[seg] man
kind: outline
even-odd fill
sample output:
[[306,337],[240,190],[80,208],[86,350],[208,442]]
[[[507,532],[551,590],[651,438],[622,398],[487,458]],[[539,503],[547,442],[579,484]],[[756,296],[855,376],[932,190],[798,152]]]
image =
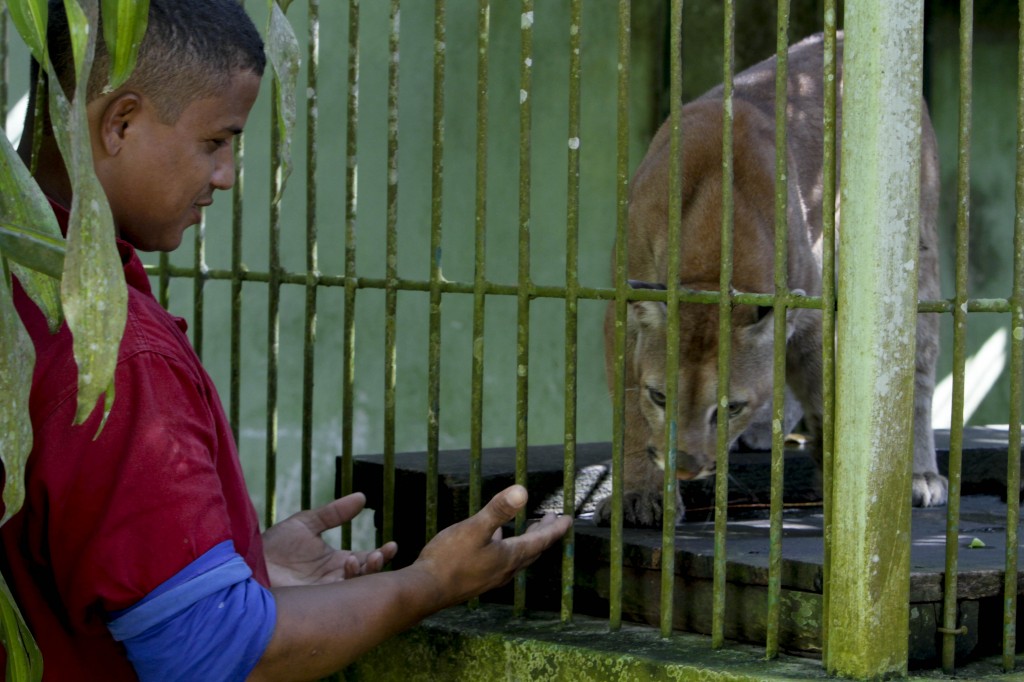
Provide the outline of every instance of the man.
[[[257,518],[243,481],[235,444],[213,385],[186,339],[184,322],[167,314],[155,301],[135,249],[173,251],[217,190],[231,188],[234,178],[231,139],[242,131],[257,94],[265,62],[262,41],[236,0],[151,0],[149,25],[132,78],[113,92],[105,88],[109,59],[100,40],[89,86],[87,107],[95,169],[110,204],[129,293],[128,318],[115,379],[117,401],[99,437],[93,441],[101,416],[97,409],[82,426],[72,426],[78,380],[67,326],[51,336],[41,314],[16,285],[16,307],[36,345],[37,359],[30,402],[35,445],[27,463],[25,507],[0,529],[4,552],[0,565],[42,649],[46,679],[314,680],[342,668],[371,647],[430,614],[502,584],[565,533],[572,520],[550,516],[519,537],[501,540],[500,527],[526,504],[526,491],[517,485],[497,495],[479,514],[440,533],[407,569],[378,573],[397,551],[393,542],[365,554],[332,550],[319,534],[354,517],[366,502],[360,493],[294,516],[260,534]],[[72,187],[50,130],[43,137],[36,178],[65,227]],[[50,51],[65,93],[73,88],[62,0],[50,1]]]

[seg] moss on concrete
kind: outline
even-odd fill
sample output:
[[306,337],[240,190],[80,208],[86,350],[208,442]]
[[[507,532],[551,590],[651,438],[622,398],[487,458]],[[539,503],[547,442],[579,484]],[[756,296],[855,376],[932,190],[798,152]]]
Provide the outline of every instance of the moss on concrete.
[[[349,682],[379,682],[397,680],[404,682],[553,681],[589,681],[768,682],[776,680],[829,680],[819,660],[783,656],[773,662],[764,660],[763,648],[729,643],[723,650],[711,650],[709,638],[681,632],[664,641],[655,628],[625,624],[617,633],[610,633],[605,620],[577,616],[571,626],[563,626],[552,613],[513,619],[510,607],[489,605],[474,611],[459,606],[430,618],[421,625],[369,653],[346,670],[342,678]],[[1001,675],[996,662],[984,661],[958,671],[959,679],[986,680],[1020,680],[1022,676]],[[915,682],[944,679],[940,674],[911,674]]]

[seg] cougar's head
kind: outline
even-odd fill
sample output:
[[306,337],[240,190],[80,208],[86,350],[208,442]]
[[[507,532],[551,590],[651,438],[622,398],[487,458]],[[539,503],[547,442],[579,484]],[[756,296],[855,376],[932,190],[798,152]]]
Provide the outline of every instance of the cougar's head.
[[[682,480],[704,477],[715,472],[718,422],[723,419],[728,421],[728,443],[730,447],[749,425],[757,411],[772,399],[772,359],[774,316],[771,308],[749,305],[735,305],[732,312],[730,377],[727,398],[718,403],[719,309],[717,304],[679,304],[679,336],[678,371],[674,378],[676,390],[676,476]],[[645,441],[647,455],[663,470],[666,465],[666,386],[670,378],[666,376],[667,307],[662,302],[632,301],[629,307],[627,329],[630,375],[626,377],[626,389],[636,402],[626,426],[628,440],[637,446]],[[631,428],[644,431],[630,434]]]

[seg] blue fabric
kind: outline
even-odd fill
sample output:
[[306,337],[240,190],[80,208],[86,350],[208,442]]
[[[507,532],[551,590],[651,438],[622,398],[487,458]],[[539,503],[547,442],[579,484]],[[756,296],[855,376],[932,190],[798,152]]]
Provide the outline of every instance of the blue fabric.
[[212,548],[128,610],[109,614],[108,626],[114,638],[124,643],[128,657],[143,682],[181,680],[244,680],[255,666],[270,640],[276,619],[276,607],[272,594],[251,577],[251,570],[236,552],[232,541],[225,541]]

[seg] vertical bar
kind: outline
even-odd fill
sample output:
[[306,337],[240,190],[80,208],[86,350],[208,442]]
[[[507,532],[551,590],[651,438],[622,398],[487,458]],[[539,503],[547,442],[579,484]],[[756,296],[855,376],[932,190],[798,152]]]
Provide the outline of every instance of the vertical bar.
[[432,538],[438,531],[438,468],[441,356],[441,256],[444,120],[445,50],[445,0],[435,0],[434,37],[433,106],[433,118],[431,200],[430,295],[428,358],[428,409],[427,444],[428,460],[426,490],[426,540]]
[[826,667],[830,674],[861,678],[906,675],[909,631],[910,511],[908,496],[911,481],[913,404],[917,297],[917,258],[920,212],[921,89],[923,49],[923,4],[915,0],[866,0],[846,6],[844,100],[841,252],[836,379],[843,400],[836,403],[836,440],[845,449],[834,465],[834,496],[829,653]]
[[301,451],[301,509],[312,508],[312,488],[313,472],[312,468],[313,412],[314,395],[317,292],[319,278],[317,232],[317,183],[316,176],[317,164],[319,51],[320,39],[319,0],[308,0],[308,47],[306,129],[306,272],[303,356],[302,436]]
[[[569,55],[567,212],[565,329],[564,453],[563,484],[563,513],[575,517],[576,477],[577,414],[578,292],[580,166],[579,161],[582,0],[570,0]],[[574,535],[571,528],[562,542],[561,617],[563,624],[572,621],[574,572]]]
[[676,476],[677,462],[678,411],[677,407],[679,352],[679,295],[680,237],[682,209],[682,146],[681,142],[682,92],[682,0],[674,0],[670,5],[670,52],[669,56],[670,76],[670,108],[668,238],[668,259],[666,276],[667,308],[665,387],[666,441],[663,448],[665,459],[663,483],[662,554],[660,593],[660,635],[664,638],[671,637],[674,613],[676,493],[678,484]]
[[[724,4],[724,55],[722,145],[722,197],[721,258],[719,312],[718,380],[717,395],[719,414],[728,414],[731,355],[731,292],[733,249],[733,113],[732,109],[734,60],[735,14],[735,0],[726,0]],[[727,563],[726,542],[728,503],[728,419],[717,419],[716,477],[715,486],[715,528],[713,577],[712,648],[720,648],[724,643],[726,568]]]
[[[9,74],[9,64],[8,60],[9,52],[8,27],[8,12],[6,6],[0,9],[0,119],[4,124],[6,133],[6,122],[9,109],[8,104],[9,90],[8,86]],[[22,135],[31,133],[23,130]]]
[[[267,406],[265,470],[265,524],[268,528],[276,521],[277,504],[276,487],[278,443],[278,378],[280,330],[280,298],[281,276],[280,248],[281,212],[280,198],[281,180],[280,135],[277,126],[271,126],[271,159],[269,221],[269,259],[267,353]],[[272,99],[271,120],[277,119],[280,86],[276,79],[272,81]]]
[[194,233],[194,262],[193,297],[192,344],[197,355],[201,360],[203,353],[204,325],[204,292],[208,269],[206,261],[205,237],[206,225],[206,218],[204,210],[201,220]]
[[630,4],[628,0],[619,0],[618,9],[616,185],[616,244],[615,248],[614,355],[613,425],[612,444],[612,496],[609,592],[609,628],[614,631],[621,628],[623,583],[623,520],[622,497],[623,490],[625,413],[624,392],[625,348],[628,286],[626,281],[627,267],[628,191],[629,179],[629,74],[630,60]]
[[832,495],[834,439],[835,369],[835,236],[836,176],[837,42],[837,19],[836,0],[826,0],[824,11],[823,82],[824,98],[823,129],[822,248],[822,381],[823,408],[822,421],[823,534],[822,629],[823,660],[827,660],[829,637],[830,579],[832,524]]
[[942,620],[942,667],[946,674],[953,675],[957,632],[957,601],[960,500],[964,419],[965,366],[967,354],[968,245],[969,241],[971,103],[972,96],[971,64],[973,29],[973,0],[960,0],[959,119],[957,165],[957,205],[954,303],[953,308],[953,376],[948,467],[948,493],[946,523],[946,547]]
[[159,258],[158,300],[163,308],[167,309],[169,306],[169,290],[170,276],[169,272],[170,264],[168,252],[161,252]]
[[390,17],[387,104],[387,170],[386,249],[387,257],[385,291],[385,345],[384,444],[383,539],[387,541],[393,539],[395,492],[395,432],[396,424],[395,409],[397,288],[398,283],[397,262],[398,148],[398,69],[400,0],[391,0]]
[[775,97],[775,208],[774,283],[773,404],[770,499],[770,534],[766,635],[766,657],[772,659],[778,657],[781,613],[784,463],[784,444],[787,320],[786,298],[788,294],[788,189],[787,182],[788,152],[787,131],[789,14],[790,6],[789,0],[779,0],[777,10],[777,27]]
[[[530,263],[531,145],[532,102],[532,57],[534,12],[532,0],[522,0],[521,28],[519,164],[519,220],[517,296],[517,369],[516,444],[516,482],[525,485],[527,476],[529,358],[531,281]],[[517,616],[525,613],[525,572],[521,572],[515,577],[514,610]],[[517,514],[515,522],[516,535],[523,533],[526,527],[525,508]]]
[[[355,358],[355,303],[357,287],[356,272],[356,246],[355,223],[357,208],[357,144],[358,110],[359,42],[359,0],[350,0],[348,22],[347,80],[346,103],[346,162],[344,175],[345,211],[345,297],[343,331],[342,426],[341,494],[345,495],[352,492],[354,449],[354,402]],[[351,549],[351,524],[345,524],[342,529],[342,548]]]
[[489,0],[479,0],[477,36],[476,151],[475,184],[475,259],[473,301],[473,345],[471,375],[471,449],[469,504],[469,512],[474,513],[481,508],[482,462],[484,344],[486,268],[487,144],[488,127],[487,106],[489,59],[489,27],[490,5]]
[[1007,520],[1005,544],[1006,548],[1004,579],[1004,604],[1002,642],[1003,647],[1002,660],[1004,671],[1009,672],[1015,669],[1018,574],[1018,537],[1021,441],[1022,397],[1022,377],[1024,373],[1024,3],[1019,3],[1017,122],[1017,138],[1013,280],[1013,290],[1011,294],[1010,387],[1010,399],[1007,465]]
[[232,189],[231,266],[231,285],[230,302],[231,306],[229,351],[230,361],[229,407],[229,420],[235,442],[239,443],[241,366],[241,319],[242,297],[242,242],[244,175],[243,165],[244,155],[244,135],[237,135],[234,141],[235,171],[235,183]]

